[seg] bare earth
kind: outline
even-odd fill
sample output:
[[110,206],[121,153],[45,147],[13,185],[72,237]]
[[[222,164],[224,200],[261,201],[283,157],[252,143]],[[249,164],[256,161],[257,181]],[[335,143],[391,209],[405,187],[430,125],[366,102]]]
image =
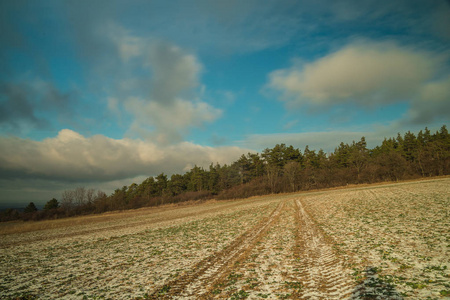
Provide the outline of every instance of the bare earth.
[[259,299],[440,299],[450,298],[450,178],[294,194],[278,195],[234,201],[209,202],[198,205],[141,209],[135,211],[36,223],[0,224],[0,299],[11,299],[25,296],[46,299],[62,298],[69,299]]

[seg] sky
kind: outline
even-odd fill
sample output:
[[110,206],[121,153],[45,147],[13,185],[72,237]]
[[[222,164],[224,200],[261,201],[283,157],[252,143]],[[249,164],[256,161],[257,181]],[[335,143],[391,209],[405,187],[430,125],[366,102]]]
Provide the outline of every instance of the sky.
[[350,143],[366,136],[369,148],[379,145],[385,137],[394,137],[409,130],[415,133],[426,127],[435,131],[450,120],[450,2],[443,0],[402,0],[380,1],[351,0],[335,1],[317,0],[219,1],[69,0],[16,1],[0,0],[0,205],[19,206],[32,201],[42,204],[54,197],[59,199],[63,191],[81,186],[111,192],[115,189],[160,174],[183,173],[196,165],[206,167],[212,163],[229,164],[248,152],[258,152],[282,143],[299,148],[322,149],[329,153],[341,142]]

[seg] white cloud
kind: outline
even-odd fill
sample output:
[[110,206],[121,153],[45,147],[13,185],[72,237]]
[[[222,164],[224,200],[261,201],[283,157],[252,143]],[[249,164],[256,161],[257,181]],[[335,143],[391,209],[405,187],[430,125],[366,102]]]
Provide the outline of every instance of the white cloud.
[[142,175],[151,176],[164,172],[167,174],[180,173],[187,167],[195,164],[206,167],[212,162],[224,164],[234,161],[243,153],[249,152],[248,150],[236,147],[207,147],[185,142],[163,147],[156,144],[138,139],[113,139],[100,135],[85,137],[74,131],[65,128],[55,137],[39,141],[17,138],[0,137],[0,179],[6,180],[23,179],[36,179],[71,182],[103,182],[131,178]]
[[171,105],[167,105],[154,101],[149,101],[139,98],[130,98],[125,101],[127,110],[134,115],[134,120],[129,133],[132,135],[136,133],[140,136],[151,138],[155,138],[160,144],[166,144],[175,141],[182,141],[183,134],[187,133],[190,127],[201,127],[203,123],[213,121],[221,115],[222,111],[213,107],[205,102],[199,101],[189,101],[177,98]]
[[407,100],[417,93],[422,84],[434,76],[442,59],[441,57],[422,51],[417,51],[391,43],[357,42],[315,61],[287,69],[283,69],[272,72],[269,76],[268,87],[281,92],[281,99],[285,101],[290,105],[307,106],[327,106],[345,103],[351,103],[361,106],[370,106]]
[[139,89],[139,93],[147,93],[146,98],[150,97],[154,101],[169,105],[173,102],[176,97],[187,95],[194,89],[199,86],[199,76],[202,70],[202,66],[198,61],[195,55],[188,53],[181,48],[173,44],[157,39],[132,35],[131,32],[117,24],[112,23],[103,28],[105,34],[111,41],[115,47],[121,61],[122,75],[125,78],[117,78],[120,82],[119,87],[128,93],[133,89]]
[[129,70],[119,78],[112,96],[108,97],[108,110],[117,115],[127,113],[132,120],[126,136],[150,139],[162,144],[176,143],[182,141],[185,134],[193,127],[201,127],[204,123],[211,122],[221,116],[222,111],[199,98],[205,88],[199,81],[199,77],[202,71],[202,66],[195,56],[172,44],[163,41],[135,36],[128,31],[117,25],[107,27],[107,34],[116,47],[123,63],[124,68]]

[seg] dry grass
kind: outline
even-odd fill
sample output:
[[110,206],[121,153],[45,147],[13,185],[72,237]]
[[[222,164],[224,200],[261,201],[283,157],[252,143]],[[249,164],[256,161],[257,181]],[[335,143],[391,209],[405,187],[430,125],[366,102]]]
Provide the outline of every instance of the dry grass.
[[122,211],[116,211],[99,214],[73,217],[54,220],[32,221],[13,221],[0,223],[0,235],[13,234],[52,229],[62,228],[66,227],[93,224],[112,221],[121,219],[132,218],[139,216],[143,216],[160,212],[178,209],[181,209],[187,206],[210,205],[216,202],[215,200],[210,200],[206,201],[192,201],[176,204],[169,204],[156,207],[147,207]]
[[[173,204],[169,204],[156,207],[147,207],[122,211],[116,211],[93,215],[81,216],[54,220],[32,221],[22,221],[0,222],[0,236],[4,235],[44,230],[62,228],[66,227],[93,224],[112,221],[121,219],[132,218],[139,216],[143,216],[160,212],[165,211],[184,208],[190,206],[208,206],[218,202],[214,200],[198,201],[190,201]],[[383,182],[381,183],[371,184],[351,185],[339,187],[317,190],[312,190],[303,192],[289,193],[283,195],[291,195],[306,194],[318,192],[357,188],[360,187],[371,187],[395,184],[391,182]],[[433,177],[417,180],[409,180],[401,181],[400,183],[429,181],[432,180],[450,178],[450,176],[444,176],[440,177]],[[249,200],[262,199],[273,197],[273,195],[266,195],[264,196],[255,196],[248,198]],[[228,202],[239,201],[237,200],[225,200]]]

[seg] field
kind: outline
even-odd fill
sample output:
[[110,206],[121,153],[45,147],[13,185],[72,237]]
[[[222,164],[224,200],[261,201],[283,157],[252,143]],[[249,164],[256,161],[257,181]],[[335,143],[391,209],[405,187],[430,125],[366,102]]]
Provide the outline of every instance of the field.
[[246,299],[439,299],[450,297],[450,177],[432,180],[341,189],[304,193],[276,195],[233,201],[211,201],[200,204],[141,209],[127,212],[34,223],[0,224],[0,299],[13,299],[20,297],[47,299],[61,298],[72,299],[203,299],[217,298]]

